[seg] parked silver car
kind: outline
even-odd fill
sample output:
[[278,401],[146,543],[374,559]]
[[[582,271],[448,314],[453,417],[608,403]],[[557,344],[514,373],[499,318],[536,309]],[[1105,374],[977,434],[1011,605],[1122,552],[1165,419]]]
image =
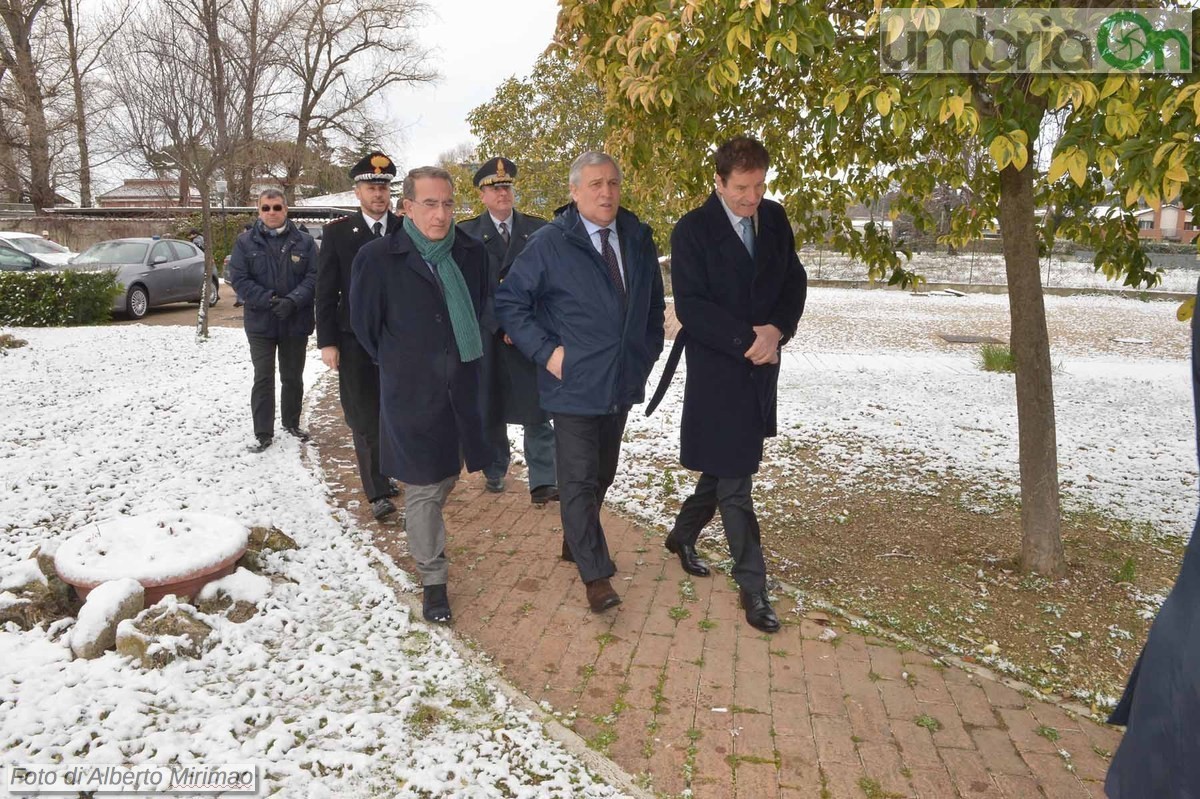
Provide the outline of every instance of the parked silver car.
[[[176,239],[126,238],[101,242],[89,248],[72,260],[70,268],[86,270],[106,268],[117,270],[117,280],[126,289],[114,302],[113,310],[135,319],[143,318],[149,308],[176,302],[197,302],[201,300],[204,266],[204,253],[190,243]],[[208,288],[208,305],[215,305],[218,299],[218,284],[215,274]]]
[[53,268],[57,266],[37,256],[22,251],[0,242],[0,271],[19,271],[44,270]]
[[0,244],[37,257],[41,261],[53,265],[66,265],[75,254],[66,247],[36,234],[14,231],[0,231]]

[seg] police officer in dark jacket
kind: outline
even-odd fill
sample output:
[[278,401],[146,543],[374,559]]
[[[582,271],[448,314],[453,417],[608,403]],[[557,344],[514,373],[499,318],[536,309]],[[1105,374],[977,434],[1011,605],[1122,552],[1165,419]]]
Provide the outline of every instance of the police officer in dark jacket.
[[541,407],[553,414],[565,557],[575,559],[591,610],[598,613],[621,602],[609,580],[616,571],[600,522],[600,508],[616,474],[622,436],[630,407],[643,399],[646,379],[663,346],[664,292],[652,230],[620,205],[620,169],[607,153],[587,152],[575,160],[570,171],[571,204],[549,224],[534,234],[495,295],[495,305],[500,324],[521,351],[538,365]]
[[[505,478],[511,458],[507,427],[509,423],[523,425],[524,452],[532,503],[539,506],[558,499],[554,454],[554,433],[547,414],[540,408],[537,390],[537,367],[513,345],[511,340],[489,315],[485,323],[484,360],[488,402],[485,412],[489,440],[495,451],[495,459],[484,471],[487,490],[498,493],[505,490]],[[489,279],[493,290],[501,284],[531,235],[546,224],[546,220],[515,211],[513,185],[518,169],[512,161],[499,157],[485,161],[472,179],[487,210],[482,215],[459,224],[460,230],[482,241],[489,252],[490,266]]]
[[326,225],[319,253],[315,303],[317,342],[325,366],[338,372],[340,399],[346,421],[352,432],[360,478],[375,519],[382,520],[397,511],[390,498],[397,493],[380,468],[379,417],[379,369],[355,337],[349,316],[349,297],[352,263],[359,249],[367,242],[390,235],[401,224],[400,218],[391,212],[391,184],[396,174],[395,164],[382,152],[371,152],[349,171],[361,210]]
[[275,403],[275,359],[278,352],[281,391],[281,419],[284,429],[303,442],[309,437],[299,426],[303,392],[302,374],[308,338],[314,328],[313,298],[317,274],[316,246],[311,236],[298,230],[287,217],[288,210],[282,191],[268,188],[259,195],[259,219],[250,229],[239,235],[230,258],[229,273],[235,289],[244,302],[244,323],[254,369],[251,406],[256,443],[249,448],[260,453],[272,444],[274,431]]

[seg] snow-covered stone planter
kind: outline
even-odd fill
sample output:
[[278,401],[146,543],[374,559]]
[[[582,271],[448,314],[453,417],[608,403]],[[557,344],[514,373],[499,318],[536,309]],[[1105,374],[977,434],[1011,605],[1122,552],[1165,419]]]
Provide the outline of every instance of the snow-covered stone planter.
[[172,596],[145,610],[135,618],[123,621],[117,626],[116,641],[117,652],[145,668],[160,668],[180,657],[199,658],[206,650],[212,627],[201,618],[196,608],[179,602]]
[[145,605],[152,605],[168,594],[192,598],[207,582],[231,574],[247,546],[248,529],[236,520],[212,514],[168,511],[129,517],[119,517],[90,526],[61,544],[55,556],[55,569],[64,581],[74,586],[81,599],[101,583],[126,578],[137,580],[145,589]]

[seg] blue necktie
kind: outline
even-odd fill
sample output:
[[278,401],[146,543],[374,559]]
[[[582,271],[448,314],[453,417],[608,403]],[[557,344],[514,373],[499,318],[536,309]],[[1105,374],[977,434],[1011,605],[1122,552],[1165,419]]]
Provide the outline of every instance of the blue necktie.
[[749,217],[743,217],[740,221],[742,232],[742,239],[745,246],[752,259],[755,257],[753,220]]

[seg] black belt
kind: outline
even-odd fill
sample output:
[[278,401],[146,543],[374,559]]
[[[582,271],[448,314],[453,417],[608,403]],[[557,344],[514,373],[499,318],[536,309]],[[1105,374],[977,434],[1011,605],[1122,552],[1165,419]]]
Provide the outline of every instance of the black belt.
[[657,407],[665,394],[673,377],[684,349],[687,337],[686,331],[681,329],[676,336],[658,385],[645,410],[645,416],[650,416]]

